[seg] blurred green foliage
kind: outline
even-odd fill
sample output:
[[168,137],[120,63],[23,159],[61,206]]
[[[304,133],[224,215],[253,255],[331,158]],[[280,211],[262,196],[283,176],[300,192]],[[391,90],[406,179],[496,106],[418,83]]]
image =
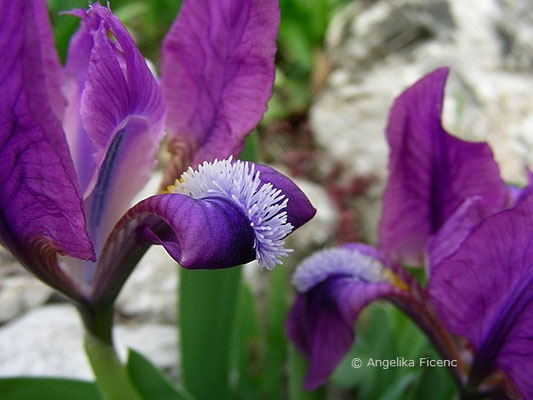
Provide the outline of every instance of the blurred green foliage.
[[[449,369],[442,367],[421,367],[419,360],[425,357],[435,360],[442,359],[431,344],[415,324],[397,308],[391,304],[378,302],[373,304],[362,313],[356,325],[356,341],[335,371],[332,381],[340,386],[354,391],[357,399],[394,400],[449,400],[453,399],[456,393],[454,382]],[[374,366],[367,366],[369,359],[378,360],[396,360],[397,356],[406,360],[414,360],[414,367],[390,367],[386,369]],[[362,361],[362,366],[356,369],[352,365],[351,360],[356,357]]]
[[317,51],[322,48],[327,27],[335,13],[344,5],[350,2],[350,0],[280,0],[281,20],[278,44],[277,71],[274,95],[269,105],[269,109],[265,117],[267,119],[282,119],[294,112],[304,110],[309,106],[312,95],[311,78],[315,68]]

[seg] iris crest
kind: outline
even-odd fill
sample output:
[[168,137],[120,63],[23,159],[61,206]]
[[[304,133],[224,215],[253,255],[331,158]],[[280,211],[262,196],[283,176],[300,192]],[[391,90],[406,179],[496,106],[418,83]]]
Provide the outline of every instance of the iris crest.
[[233,161],[232,156],[227,159],[203,163],[195,170],[190,167],[170,189],[170,192],[184,194],[197,199],[203,199],[211,197],[221,197],[231,201],[246,215],[255,234],[254,245],[258,262],[263,267],[270,270],[282,262],[279,258],[287,256],[292,249],[283,248],[286,241],[282,240],[295,228],[287,220],[287,209],[288,199],[280,189],[276,188],[270,183],[263,183],[260,178],[260,171],[256,170],[254,164],[239,160]]

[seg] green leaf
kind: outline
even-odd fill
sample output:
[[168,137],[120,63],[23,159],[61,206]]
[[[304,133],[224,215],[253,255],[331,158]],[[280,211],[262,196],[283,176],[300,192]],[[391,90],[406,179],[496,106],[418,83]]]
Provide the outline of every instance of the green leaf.
[[[405,399],[405,393],[410,385],[419,378],[420,374],[415,372],[413,373],[408,373],[392,383],[392,384],[384,393],[378,400],[396,400]],[[427,397],[434,399],[436,398],[432,396]]]
[[139,394],[128,377],[125,367],[121,362],[118,357],[113,346],[101,340],[86,330],[84,337],[84,347],[96,379],[96,384],[106,400],[142,400]]
[[143,398],[145,400],[150,400],[154,399],[163,400],[193,400],[194,398],[188,393],[181,389],[179,389],[158,369],[153,365],[142,355],[134,350],[130,349],[128,354],[127,371],[131,381]]
[[16,377],[18,378],[6,378],[0,379],[0,399],[5,400],[52,400],[65,399],[88,400],[105,400],[101,396],[95,384],[92,382],[77,380],[53,378]]
[[[417,382],[414,393],[412,397],[413,400],[424,400],[430,398],[434,400],[449,400],[455,398],[455,394],[457,390],[450,372],[447,368],[441,367],[443,368],[435,367],[436,368],[426,367],[421,370],[420,378]],[[424,354],[434,359],[439,359],[440,357],[433,350],[429,353]]]
[[261,358],[260,347],[260,333],[259,323],[255,301],[250,288],[247,284],[242,284],[239,295],[237,313],[232,341],[233,354],[232,355],[232,376],[236,377],[235,387],[232,393],[232,398],[243,400],[254,399],[258,398],[259,383],[261,378],[260,371]]
[[302,386],[305,378],[308,367],[306,360],[299,354],[297,349],[291,344],[288,349],[289,358],[288,367],[289,399],[292,400],[320,400],[325,398],[325,386],[314,391],[310,392],[304,390]]
[[266,356],[266,362],[262,384],[262,390],[263,398],[273,399],[282,397],[283,377],[283,369],[287,353],[287,341],[284,329],[285,318],[288,306],[286,296],[288,289],[288,272],[285,268],[279,267],[269,273],[270,277],[270,285],[267,303],[268,309],[267,313],[265,350]]
[[241,276],[241,267],[220,270],[192,270],[180,269],[179,313],[178,317],[179,323],[183,382],[186,389],[199,400],[209,400],[215,398],[222,400],[229,399],[229,379],[232,330],[234,323]]

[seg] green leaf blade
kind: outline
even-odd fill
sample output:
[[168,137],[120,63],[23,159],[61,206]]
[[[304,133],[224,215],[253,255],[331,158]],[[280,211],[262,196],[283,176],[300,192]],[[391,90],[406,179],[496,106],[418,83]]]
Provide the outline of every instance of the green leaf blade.
[[18,377],[14,378],[4,378],[0,379],[0,399],[5,400],[52,400],[65,399],[88,400],[105,400],[101,396],[95,384],[92,382],[70,379],[35,377]]

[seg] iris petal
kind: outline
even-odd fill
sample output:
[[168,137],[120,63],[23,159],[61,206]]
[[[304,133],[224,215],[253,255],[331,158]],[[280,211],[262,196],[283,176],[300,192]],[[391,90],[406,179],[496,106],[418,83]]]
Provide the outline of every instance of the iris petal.
[[309,368],[304,384],[305,390],[313,390],[324,383],[351,346],[355,338],[354,325],[361,310],[372,301],[383,298],[395,299],[403,305],[409,304],[410,294],[388,265],[383,263],[384,259],[372,248],[359,244],[355,244],[344,248],[323,250],[314,254],[302,262],[293,278],[293,282],[300,292],[286,319],[286,331],[289,338],[309,361]]
[[379,238],[380,248],[392,257],[407,264],[418,265],[422,263],[427,239],[439,229],[442,225],[468,197],[479,196],[486,216],[505,208],[507,190],[499,175],[498,167],[493,158],[492,152],[487,144],[466,142],[448,134],[442,126],[441,115],[445,84],[448,73],[448,69],[439,69],[429,74],[409,88],[397,99],[391,110],[387,130],[387,138],[390,146],[389,177],[384,196],[382,216],[379,227]]
[[503,211],[484,220],[462,243],[457,251],[434,267],[429,282],[429,293],[438,313],[448,329],[454,333],[467,337],[475,349],[475,357],[471,373],[479,380],[495,369],[500,368],[506,371],[525,398],[533,398],[533,385],[530,378],[530,373],[533,369],[533,339],[531,322],[533,318],[533,245],[531,230],[533,223],[533,196],[527,196],[515,208]]
[[167,172],[167,184],[171,184],[188,165],[195,167],[202,162],[239,154],[242,149],[246,135],[254,129],[264,113],[273,86],[275,69],[274,64],[275,45],[280,17],[278,3],[274,0],[231,0],[221,1],[199,0],[184,0],[179,16],[166,37],[162,48],[162,88],[170,111],[167,117],[167,128],[170,140],[169,149],[175,155],[172,166]]
[[[230,267],[251,261],[257,257],[258,239],[254,224],[253,209],[257,202],[248,203],[249,209],[244,209],[240,200],[232,197],[241,190],[246,191],[248,187],[239,187],[245,180],[231,174],[229,180],[223,174],[229,173],[227,168],[229,161],[213,162],[213,165],[223,164],[217,173],[209,176],[222,186],[224,190],[211,190],[209,180],[197,182],[199,193],[191,183],[180,189],[181,193],[171,193],[154,196],[141,202],[128,211],[115,228],[100,257],[95,279],[96,285],[93,297],[94,302],[107,302],[112,300],[137,261],[151,244],[163,245],[168,252],[181,266],[191,269],[209,269]],[[263,180],[263,174],[259,175],[261,182],[253,190],[259,190],[269,184],[273,186],[272,191],[279,190],[289,203],[294,202],[302,206],[301,209],[279,209],[280,213],[287,212],[287,219],[295,221],[294,230],[313,217],[315,210],[309,203],[305,196],[288,178],[265,167],[260,167],[265,171],[270,171]],[[190,174],[183,179],[192,179]],[[251,171],[242,167],[241,171]],[[238,164],[234,163],[236,171]]]
[[63,131],[57,116],[52,110],[57,98],[49,92],[50,85],[55,79],[47,66],[51,61],[51,56],[41,54],[52,42],[49,23],[42,14],[45,9],[44,1],[25,1],[9,2],[0,2],[0,93],[0,179],[0,241],[29,269],[46,282],[72,297],[76,296],[76,290],[57,264],[55,252],[82,259],[94,259],[93,247],[85,227],[85,219],[80,190]]
[[[93,35],[93,42],[87,73],[87,78],[81,101],[81,111],[82,123],[94,150],[95,169],[87,188],[86,199],[86,209],[90,234],[93,239],[97,253],[99,253],[108,235],[121,216],[128,208],[132,199],[148,180],[155,163],[156,154],[163,135],[163,125],[165,108],[158,85],[141,54],[136,47],[131,37],[116,17],[112,15],[109,9],[93,4],[88,12],[88,16],[97,20],[97,28]],[[116,43],[109,38],[108,32],[114,36]]]

